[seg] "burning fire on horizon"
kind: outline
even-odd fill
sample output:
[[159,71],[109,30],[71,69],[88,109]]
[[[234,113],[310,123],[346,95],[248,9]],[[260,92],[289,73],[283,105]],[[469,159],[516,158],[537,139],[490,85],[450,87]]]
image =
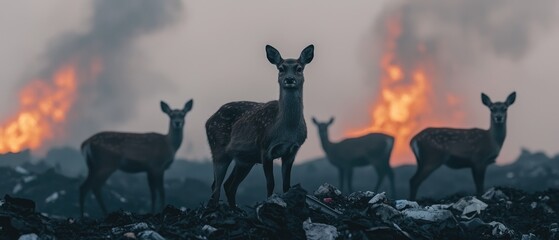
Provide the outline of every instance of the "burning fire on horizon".
[[[439,90],[445,85],[438,67],[434,54],[426,47],[426,43],[418,41],[411,41],[414,46],[409,46],[409,41],[402,41],[406,36],[402,24],[401,15],[395,14],[385,20],[381,30],[382,36],[381,53],[379,57],[379,67],[380,76],[378,97],[370,110],[371,121],[370,125],[359,129],[350,129],[346,134],[351,137],[359,136],[372,132],[382,132],[395,137],[395,144],[391,162],[396,164],[413,163],[414,159],[412,153],[409,149],[409,142],[414,135],[426,127],[437,126],[459,126],[464,120],[464,113],[461,109],[460,97],[450,92],[444,94],[436,93],[435,84]],[[404,55],[414,54],[416,56],[411,60]]]

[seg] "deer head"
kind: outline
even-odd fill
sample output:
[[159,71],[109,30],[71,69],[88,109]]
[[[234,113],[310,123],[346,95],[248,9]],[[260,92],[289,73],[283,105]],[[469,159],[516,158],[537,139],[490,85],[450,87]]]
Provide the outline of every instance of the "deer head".
[[312,45],[307,46],[301,53],[299,59],[283,59],[280,54],[278,50],[271,46],[267,44],[266,49],[267,57],[270,62],[276,66],[279,72],[278,75],[278,82],[281,89],[290,90],[297,90],[302,88],[304,81],[303,71],[306,64],[310,63],[313,59],[314,55],[314,46]]
[[312,119],[313,122],[317,127],[320,135],[327,135],[329,126],[335,121],[334,117],[331,117],[329,121],[325,122],[319,122],[314,116]]
[[185,119],[186,114],[192,109],[193,104],[193,100],[191,99],[184,105],[183,109],[171,109],[167,103],[163,101],[160,102],[161,110],[169,116],[170,120],[170,128],[174,130],[180,130],[184,127]]
[[516,98],[516,92],[512,92],[507,98],[505,102],[497,102],[493,103],[489,97],[486,94],[482,93],[481,95],[482,103],[490,109],[491,113],[491,122],[493,122],[497,124],[502,124],[506,122],[507,117],[507,113],[508,107],[514,103]]

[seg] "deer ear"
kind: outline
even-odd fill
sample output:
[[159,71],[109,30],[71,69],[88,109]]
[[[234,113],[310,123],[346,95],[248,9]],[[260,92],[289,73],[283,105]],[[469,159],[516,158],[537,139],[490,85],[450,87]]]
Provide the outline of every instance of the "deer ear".
[[304,49],[303,49],[299,58],[300,63],[304,64],[304,65],[309,63],[313,60],[314,56],[314,45],[311,44]]
[[312,120],[315,125],[318,125],[319,124],[315,117],[312,117]]
[[508,106],[512,105],[515,101],[516,97],[516,92],[512,92],[507,98],[505,104],[506,102],[507,107]]
[[182,111],[185,113],[189,112],[192,109],[193,105],[193,99],[192,99],[188,101],[184,106]]
[[482,93],[481,94],[482,103],[486,106],[489,107],[492,105],[492,101],[491,100],[486,94]]
[[331,117],[328,123],[328,125],[330,125],[334,122],[335,118],[333,117]]
[[160,102],[161,109],[164,113],[169,114],[170,114],[171,110],[168,104],[163,101]]
[[273,47],[269,45],[266,45],[266,52],[269,62],[275,65],[279,65],[283,60],[278,50],[277,50]]

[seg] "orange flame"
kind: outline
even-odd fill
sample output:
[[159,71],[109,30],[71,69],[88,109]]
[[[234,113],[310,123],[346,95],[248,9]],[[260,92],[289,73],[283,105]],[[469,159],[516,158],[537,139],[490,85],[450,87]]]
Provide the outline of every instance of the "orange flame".
[[[361,129],[347,131],[347,135],[353,137],[372,132],[382,132],[396,137],[391,163],[398,165],[404,163],[414,163],[415,161],[409,147],[409,142],[413,136],[426,127],[444,124],[448,124],[449,121],[458,122],[461,117],[461,113],[442,113],[437,117],[435,109],[441,105],[434,94],[433,83],[438,83],[433,59],[427,51],[424,44],[419,44],[413,53],[419,61],[409,63],[410,59],[400,59],[398,52],[398,41],[402,34],[400,19],[395,17],[386,21],[384,44],[380,61],[380,93],[371,111],[372,120],[371,125]],[[445,109],[459,105],[460,99],[456,96],[449,94],[442,101]],[[405,60],[406,64],[401,63]]]
[[69,64],[62,67],[54,73],[50,82],[42,80],[37,80],[33,81],[27,85],[21,90],[19,99],[20,107],[19,111],[11,118],[0,125],[0,153],[17,152],[28,148],[33,149],[39,148],[45,141],[54,137],[55,126],[59,124],[64,123],[67,119],[68,113],[75,101],[77,85],[77,73],[74,65]]

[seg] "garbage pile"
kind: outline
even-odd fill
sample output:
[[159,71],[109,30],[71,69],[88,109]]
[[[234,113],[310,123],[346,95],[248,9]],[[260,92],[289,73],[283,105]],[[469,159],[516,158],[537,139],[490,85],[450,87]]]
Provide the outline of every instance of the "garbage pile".
[[48,217],[36,211],[35,202],[27,199],[17,198],[6,195],[0,205],[0,239],[94,239],[312,239],[513,239],[559,239],[559,220],[557,212],[559,208],[559,190],[555,189],[531,194],[518,190],[507,188],[491,188],[481,197],[455,195],[438,201],[428,200],[417,202],[405,200],[392,200],[384,193],[356,192],[346,196],[330,184],[324,184],[311,195],[299,185],[294,186],[286,194],[274,194],[265,201],[246,208],[231,208],[224,204],[211,208],[179,209],[168,205],[160,214],[137,214],[124,211],[113,212],[103,219],[85,218],[81,219]]

